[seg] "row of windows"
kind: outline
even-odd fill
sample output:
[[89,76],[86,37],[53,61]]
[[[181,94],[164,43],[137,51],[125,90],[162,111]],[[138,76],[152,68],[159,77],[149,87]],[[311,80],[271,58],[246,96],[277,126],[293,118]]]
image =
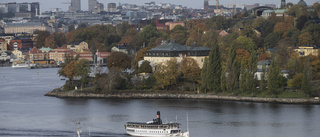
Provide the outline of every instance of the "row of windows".
[[[152,60],[150,59],[146,59],[150,62],[152,61],[155,62],[159,62],[159,59],[155,59],[157,60],[153,59]],[[167,59],[162,59],[162,62],[167,61],[169,60]],[[201,58],[201,62],[204,62],[204,58]],[[178,61],[177,58],[176,61]],[[161,61],[161,60],[160,59],[160,61]]]
[[[178,56],[180,54],[185,54],[187,53],[166,53],[168,52],[164,53],[157,53],[151,52],[153,53],[146,53],[146,55],[151,56],[151,55],[154,56],[170,56],[168,55],[173,56],[171,55]],[[188,52],[187,55],[190,55],[188,56],[193,55],[208,55],[208,52]]]

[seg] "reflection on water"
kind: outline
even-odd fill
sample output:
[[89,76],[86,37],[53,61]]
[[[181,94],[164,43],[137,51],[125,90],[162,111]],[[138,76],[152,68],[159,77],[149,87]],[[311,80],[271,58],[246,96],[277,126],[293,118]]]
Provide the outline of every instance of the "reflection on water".
[[90,130],[90,136],[108,136],[125,137],[124,123],[128,121],[143,122],[150,121],[156,117],[156,111],[160,111],[164,122],[176,121],[176,115],[178,122],[182,123],[182,128],[186,130],[187,124],[187,112],[189,119],[189,127],[191,137],[240,137],[257,136],[261,137],[279,136],[283,137],[292,136],[318,136],[320,133],[320,114],[320,109],[319,105],[291,105],[243,102],[215,101],[206,100],[160,99],[157,100],[147,99],[78,99],[70,98],[62,99],[44,96],[44,94],[55,88],[62,86],[65,81],[61,81],[57,74],[57,68],[43,69],[14,69],[7,67],[0,69],[0,136],[76,136],[76,123],[79,122],[84,135],[88,135]]

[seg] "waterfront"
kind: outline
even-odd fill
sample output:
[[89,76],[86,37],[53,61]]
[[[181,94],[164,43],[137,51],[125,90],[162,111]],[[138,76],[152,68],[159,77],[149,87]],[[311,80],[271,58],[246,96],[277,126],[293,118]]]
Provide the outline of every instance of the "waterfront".
[[161,111],[163,122],[175,121],[178,115],[178,122],[182,123],[183,129],[186,129],[186,116],[188,112],[190,135],[192,137],[228,137],[235,136],[239,137],[256,136],[264,137],[277,136],[285,137],[290,136],[318,136],[320,133],[320,105],[293,105],[261,103],[233,102],[221,101],[174,99],[158,99],[156,100],[148,99],[77,99],[67,98],[63,99],[43,96],[48,92],[63,85],[65,81],[61,81],[57,74],[58,68],[38,69],[13,69],[10,67],[1,67],[0,72],[0,136],[76,136],[76,122],[80,121],[80,126],[84,134],[88,134],[90,127],[90,132],[91,136],[126,136],[123,124],[127,121],[145,122],[154,119],[157,111]]

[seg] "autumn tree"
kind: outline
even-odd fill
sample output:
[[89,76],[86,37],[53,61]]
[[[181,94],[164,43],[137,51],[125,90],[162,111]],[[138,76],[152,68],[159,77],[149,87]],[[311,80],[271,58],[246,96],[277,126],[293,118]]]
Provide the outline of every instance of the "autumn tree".
[[312,36],[307,32],[303,33],[299,36],[299,41],[298,45],[310,45],[314,44],[314,42]]
[[36,34],[37,34],[36,39],[37,39],[35,44],[37,48],[40,48],[45,46],[45,41],[48,36],[50,36],[50,32],[48,31],[43,31],[37,30],[33,33]]
[[203,35],[201,39],[203,46],[207,47],[212,48],[213,44],[211,43],[217,43],[218,41],[218,39],[217,39],[219,36],[218,32],[213,30],[210,30],[206,32],[207,33]]
[[53,49],[56,48],[55,44],[56,42],[54,38],[54,34],[52,34],[46,38],[45,41],[45,47],[48,47]]
[[112,52],[107,58],[107,64],[108,68],[110,68],[114,67],[118,69],[123,69],[130,68],[130,60],[127,54],[120,52]]
[[195,84],[194,84],[195,82],[200,83],[200,78],[201,72],[200,68],[198,64],[194,59],[190,58],[185,58],[181,61],[180,65],[180,69],[184,76],[184,78],[185,78],[190,81],[193,82],[194,88],[195,90]]
[[144,57],[147,51],[153,48],[151,47],[146,47],[142,49],[137,52],[135,59],[136,63],[135,64],[135,68],[138,68],[138,63],[140,60],[144,60]]
[[154,75],[156,79],[158,84],[160,84],[161,88],[168,90],[169,87],[176,84],[177,83],[177,79],[179,76],[180,75],[177,62],[175,59],[170,59],[172,60],[167,60],[166,62],[162,62],[158,64],[157,63],[157,68],[155,73],[154,74]]
[[67,78],[69,78],[72,82],[73,79],[76,75],[76,66],[75,68],[76,61],[72,61],[67,64],[66,65],[63,69],[63,71]]
[[90,71],[91,73],[90,65],[88,60],[80,59],[82,60],[77,60],[79,61],[75,62],[74,66],[75,64],[75,74],[73,75],[78,76],[82,77],[81,78],[80,80],[81,82],[81,88],[83,88],[84,87],[86,82],[88,82],[88,79],[87,79],[89,75]]

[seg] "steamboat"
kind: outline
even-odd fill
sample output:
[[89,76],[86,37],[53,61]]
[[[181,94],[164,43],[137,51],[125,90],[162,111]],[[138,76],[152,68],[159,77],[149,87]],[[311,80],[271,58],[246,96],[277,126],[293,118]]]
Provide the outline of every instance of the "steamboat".
[[157,118],[145,123],[135,122],[127,122],[125,125],[126,133],[132,136],[149,137],[189,137],[189,132],[188,130],[184,132],[181,129],[181,124],[176,122],[177,123],[162,123],[162,121],[160,117],[160,111],[158,111],[157,114]]

